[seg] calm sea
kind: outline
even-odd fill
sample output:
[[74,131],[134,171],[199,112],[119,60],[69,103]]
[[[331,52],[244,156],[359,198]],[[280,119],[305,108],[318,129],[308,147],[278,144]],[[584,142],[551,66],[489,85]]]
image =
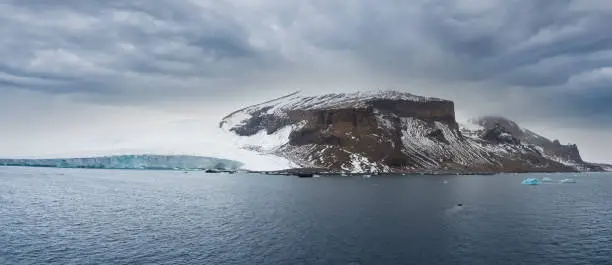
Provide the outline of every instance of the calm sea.
[[[373,177],[368,180],[355,177],[339,177],[304,179],[283,176],[210,174],[194,172],[97,170],[0,167],[0,264],[471,264],[539,264],[612,264],[612,174],[546,174],[530,175]],[[537,186],[520,185],[525,177],[549,177],[556,181],[566,178],[577,179],[575,184],[550,183]]]

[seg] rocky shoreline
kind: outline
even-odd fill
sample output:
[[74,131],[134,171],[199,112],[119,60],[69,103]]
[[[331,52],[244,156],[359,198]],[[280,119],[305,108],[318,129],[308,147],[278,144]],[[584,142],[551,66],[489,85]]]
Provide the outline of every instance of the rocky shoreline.
[[344,177],[361,176],[436,176],[465,175],[487,175],[510,174],[546,173],[563,173],[565,172],[553,171],[534,171],[530,172],[524,171],[488,172],[468,172],[464,171],[442,170],[418,171],[390,172],[355,173],[353,172],[340,172],[331,170],[308,168],[304,169],[298,168],[292,169],[274,171],[249,171],[248,173],[258,174],[273,175],[296,176],[296,177],[307,178],[318,176],[342,176]]

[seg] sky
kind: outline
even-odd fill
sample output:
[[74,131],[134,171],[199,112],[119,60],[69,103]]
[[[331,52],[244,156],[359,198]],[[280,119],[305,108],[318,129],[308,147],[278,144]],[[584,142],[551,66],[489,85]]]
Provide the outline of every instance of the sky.
[[219,144],[212,131],[224,115],[236,109],[299,90],[309,93],[345,92],[374,89],[391,89],[454,100],[458,117],[501,115],[550,138],[558,138],[563,143],[577,143],[585,160],[612,163],[612,30],[612,0],[388,0],[337,1],[319,0],[283,1],[275,0],[0,0],[0,156],[37,156],[163,146],[169,150],[195,142],[202,148]]

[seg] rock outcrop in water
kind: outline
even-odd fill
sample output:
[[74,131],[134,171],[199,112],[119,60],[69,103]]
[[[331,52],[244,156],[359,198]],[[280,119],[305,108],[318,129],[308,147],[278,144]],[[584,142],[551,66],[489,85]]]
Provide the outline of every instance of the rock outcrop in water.
[[[522,128],[512,121],[499,117],[485,117],[475,120],[469,127],[458,124],[455,118],[454,102],[442,99],[422,97],[395,91],[381,91],[368,93],[334,94],[306,97],[297,93],[242,109],[228,115],[220,122],[220,127],[231,133],[253,140],[242,147],[265,153],[278,155],[291,160],[302,167],[325,168],[336,171],[363,172],[431,172],[442,171],[465,172],[543,172],[600,171],[602,167],[583,162],[575,145],[562,145],[557,141],[553,141]],[[265,144],[261,144],[262,139],[267,139]]]

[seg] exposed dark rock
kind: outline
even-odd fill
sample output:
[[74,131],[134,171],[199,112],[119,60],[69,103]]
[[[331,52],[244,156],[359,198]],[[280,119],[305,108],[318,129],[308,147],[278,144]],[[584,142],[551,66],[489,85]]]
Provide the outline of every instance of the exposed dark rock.
[[520,139],[524,137],[524,132],[517,123],[503,117],[495,116],[486,116],[477,118],[476,123],[482,126],[486,129],[501,128],[506,132]]
[[437,129],[427,134],[427,137],[435,141],[439,141],[444,143],[449,144],[448,140],[445,137],[442,131],[443,130]]
[[269,135],[275,132],[279,129],[287,125],[291,124],[291,120],[281,118],[275,115],[258,113],[257,116],[254,116],[246,121],[246,123],[242,126],[231,128],[234,132],[241,136],[248,136],[253,135],[257,133],[262,130],[265,130]]
[[501,124],[496,124],[494,127],[485,129],[482,134],[481,138],[488,141],[496,143],[505,143],[509,144],[518,145],[521,143],[519,139],[513,135],[505,128]]
[[314,177],[314,174],[310,173],[296,173],[295,175],[300,178],[310,178]]
[[[468,136],[464,135],[455,119],[454,102],[446,100],[420,97],[404,93],[391,91],[371,94],[332,94],[315,97],[304,97],[294,94],[282,98],[246,108],[227,116],[219,125],[234,124],[227,129],[243,136],[248,136],[264,130],[270,135],[286,126],[293,126],[288,141],[269,151],[307,167],[325,168],[331,171],[378,172],[499,172],[537,172],[578,171],[577,167],[561,162],[576,163],[580,167],[595,171],[602,168],[583,162],[575,145],[564,145],[523,129],[513,121],[500,117],[483,117],[476,122],[485,128],[477,133],[470,132]],[[251,116],[243,121],[232,120],[234,116],[239,117]]]

